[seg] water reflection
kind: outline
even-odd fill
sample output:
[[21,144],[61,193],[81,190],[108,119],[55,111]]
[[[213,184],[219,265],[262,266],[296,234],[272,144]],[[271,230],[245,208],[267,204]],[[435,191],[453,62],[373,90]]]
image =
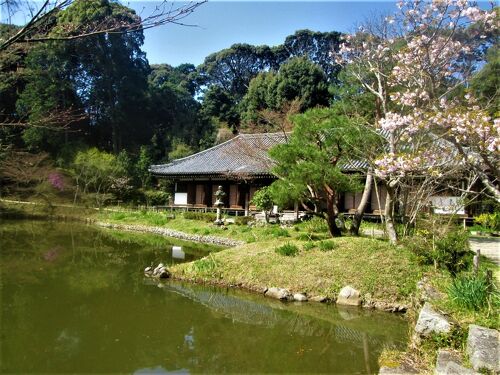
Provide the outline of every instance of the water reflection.
[[1,282],[1,357],[0,372],[15,373],[85,373],[248,372],[297,372],[360,373],[376,371],[378,355],[383,346],[401,346],[405,340],[406,323],[394,315],[369,313],[362,310],[342,310],[319,304],[286,304],[260,296],[236,291],[171,282],[159,284],[144,283],[143,265],[183,261],[178,256],[182,253],[186,262],[204,254],[204,247],[174,242],[155,236],[138,236],[125,233],[97,230],[91,227],[71,224],[31,222],[20,223],[2,222],[0,227],[1,253],[0,262]]
[[182,247],[180,246],[172,246],[172,258],[177,259],[184,260],[186,255],[182,249]]

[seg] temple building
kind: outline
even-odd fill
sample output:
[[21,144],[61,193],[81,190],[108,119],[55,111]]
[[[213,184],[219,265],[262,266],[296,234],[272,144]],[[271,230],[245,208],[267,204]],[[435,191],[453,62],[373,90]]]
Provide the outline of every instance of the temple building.
[[[191,209],[211,209],[215,201],[215,193],[219,185],[226,192],[224,206],[226,210],[247,215],[256,208],[251,204],[253,194],[260,188],[270,184],[277,178],[271,172],[273,161],[268,155],[268,150],[275,145],[287,142],[287,133],[263,133],[261,134],[241,134],[225,142],[203,151],[165,164],[150,166],[150,172],[158,178],[165,178],[173,181],[173,200],[170,206]],[[376,215],[380,214],[385,204],[385,189],[380,184],[373,194],[366,212]],[[340,209],[347,213],[352,212],[357,206],[361,198],[362,192],[345,194],[340,200]],[[344,168],[347,172],[358,173],[364,173],[366,166],[359,162],[354,162]]]
[[271,183],[276,177],[270,172],[273,162],[267,153],[270,148],[278,144],[286,142],[287,135],[283,133],[267,133],[263,134],[241,134],[227,141],[208,149],[184,158],[178,159],[166,164],[150,166],[150,173],[159,178],[166,178],[174,182],[173,197],[173,205],[178,207],[199,208],[212,208],[215,201],[214,194],[218,186],[222,186],[225,193],[225,207],[235,211],[248,212],[253,209],[250,202],[256,190]]

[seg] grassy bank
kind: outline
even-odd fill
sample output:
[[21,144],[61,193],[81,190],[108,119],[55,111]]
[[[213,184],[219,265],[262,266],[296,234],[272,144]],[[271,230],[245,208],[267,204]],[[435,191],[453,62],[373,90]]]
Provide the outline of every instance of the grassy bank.
[[171,271],[178,277],[206,282],[240,286],[256,290],[266,287],[277,287],[286,288],[293,292],[306,293],[310,296],[324,296],[334,300],[343,286],[350,285],[361,291],[363,296],[380,301],[406,304],[410,303],[410,296],[415,290],[416,283],[422,275],[422,271],[413,258],[405,249],[392,246],[385,242],[376,239],[347,237],[329,240],[331,249],[325,249],[321,241],[312,242],[313,249],[310,242],[291,240],[287,243],[296,245],[299,251],[295,256],[284,256],[274,250],[288,241],[280,239],[248,244],[226,250],[191,263],[176,265]]

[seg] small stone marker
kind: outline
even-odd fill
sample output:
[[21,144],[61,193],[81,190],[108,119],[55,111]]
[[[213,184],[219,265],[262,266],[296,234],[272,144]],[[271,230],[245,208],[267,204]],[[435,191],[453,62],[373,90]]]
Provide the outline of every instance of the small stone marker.
[[443,315],[435,311],[430,303],[426,302],[420,312],[419,317],[417,323],[415,327],[415,331],[421,336],[428,336],[433,333],[449,333],[451,329],[451,324],[447,318]]
[[361,305],[361,300],[359,291],[350,286],[345,286],[347,287],[342,288],[340,292],[336,302],[337,304],[346,305],[357,306]]
[[470,325],[467,341],[467,351],[471,363],[475,371],[488,370],[496,373],[500,371],[499,333],[497,330],[487,328],[475,325]]
[[474,273],[477,277],[479,271],[480,261],[480,249],[477,249],[477,253],[473,258],[473,265]]

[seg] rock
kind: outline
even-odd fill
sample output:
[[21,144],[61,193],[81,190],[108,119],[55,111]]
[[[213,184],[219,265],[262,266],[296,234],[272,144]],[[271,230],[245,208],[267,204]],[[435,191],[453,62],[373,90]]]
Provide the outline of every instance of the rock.
[[421,300],[425,302],[427,301],[438,300],[444,298],[444,294],[439,291],[429,284],[427,278],[423,279],[417,283],[417,287],[421,292]]
[[293,299],[296,301],[300,302],[304,302],[308,301],[308,299],[305,294],[300,293],[296,293],[293,295]]
[[286,299],[290,296],[290,292],[288,290],[281,288],[271,287],[273,288],[269,288],[265,293],[265,295],[269,297],[278,299],[282,300]]
[[394,368],[390,367],[381,367],[379,371],[379,374],[395,374],[399,375],[406,374],[414,374],[418,373],[417,371],[411,368],[403,367],[398,367]]
[[345,286],[347,287],[342,288],[340,292],[336,302],[337,304],[346,305],[357,306],[361,305],[361,300],[359,291],[350,286]]
[[153,275],[153,268],[151,267],[147,267],[144,269],[144,273],[146,277],[152,277]]
[[339,316],[344,320],[351,320],[359,318],[361,315],[361,311],[357,308],[356,308],[349,306],[344,306],[340,305],[336,307],[339,314]]
[[419,317],[417,323],[415,327],[415,331],[421,336],[428,336],[432,333],[449,333],[452,327],[450,321],[443,315],[435,311],[432,307],[430,303],[426,302],[420,312]]
[[166,267],[161,263],[158,266],[153,269],[152,267],[146,267],[144,271],[146,277],[157,278],[168,278],[170,277],[170,273]]
[[161,278],[168,278],[170,277],[170,273],[166,268],[162,268],[158,273],[158,277]]
[[499,335],[498,330],[490,329],[475,325],[470,325],[467,341],[467,351],[471,363],[475,371],[486,370],[494,372],[499,372],[500,370]]
[[453,362],[449,362],[446,367],[444,371],[442,374],[458,375],[467,374],[473,374],[478,375],[480,374],[472,370],[464,367],[461,365]]
[[325,302],[327,301],[327,297],[323,296],[314,296],[310,298],[309,297],[309,301],[316,302]]
[[451,351],[443,349],[439,349],[437,357],[435,372],[436,375],[457,374],[475,374],[475,372],[462,366],[461,358],[455,353]]
[[160,273],[164,268],[164,267],[163,263],[160,263],[153,271],[153,275],[156,276],[158,276]]

